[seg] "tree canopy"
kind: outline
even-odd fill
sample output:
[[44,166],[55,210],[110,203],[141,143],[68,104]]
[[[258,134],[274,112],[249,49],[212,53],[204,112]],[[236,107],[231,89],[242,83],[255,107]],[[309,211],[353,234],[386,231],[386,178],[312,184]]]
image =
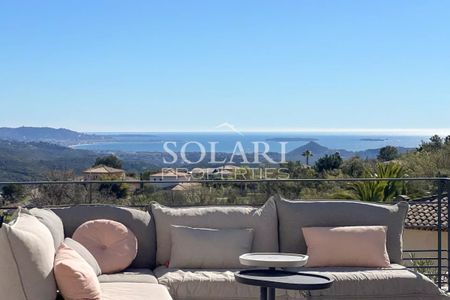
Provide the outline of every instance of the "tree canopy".
[[395,159],[399,157],[399,153],[397,148],[393,146],[385,146],[379,150],[379,154],[378,154],[377,158],[382,161],[390,161]]
[[339,152],[330,155],[326,155],[318,159],[315,165],[315,167],[319,173],[324,171],[337,169],[342,165],[343,161],[341,157]]
[[122,169],[122,161],[116,156],[112,154],[107,156],[101,157],[97,157],[95,162],[94,165],[94,166],[103,165],[114,168],[121,169]]
[[425,151],[430,152],[442,149],[445,145],[450,145],[450,136],[443,138],[438,135],[432,135],[434,136],[430,137],[428,142],[422,141],[421,145],[419,146],[418,151]]

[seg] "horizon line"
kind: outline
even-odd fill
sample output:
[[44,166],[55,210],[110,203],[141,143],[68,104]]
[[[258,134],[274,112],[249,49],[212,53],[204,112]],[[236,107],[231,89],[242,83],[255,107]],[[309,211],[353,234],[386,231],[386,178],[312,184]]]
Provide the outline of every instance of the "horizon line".
[[[382,135],[431,136],[436,134],[442,136],[450,135],[450,128],[321,128],[315,127],[311,128],[293,127],[288,128],[249,128],[239,129],[238,133],[248,134],[255,133],[299,133],[306,134],[310,133],[317,134],[333,134],[337,133],[344,134],[365,134],[370,135],[377,134]],[[210,129],[197,129],[185,130],[173,129],[138,130],[128,129],[122,130],[106,129],[88,130],[84,129],[45,125],[41,126],[28,126],[22,125],[17,127],[1,126],[0,127],[16,129],[22,127],[41,128],[66,129],[89,134],[113,133],[122,134],[140,134],[163,133],[224,133],[237,134],[237,130],[225,129],[221,130],[217,128],[217,126]]]
[[[442,136],[450,135],[450,128],[434,128],[430,129],[406,128],[388,128],[390,129],[382,128],[307,128],[271,129],[267,128],[261,129],[246,129],[238,131],[243,134],[260,133],[309,133],[322,134],[326,133],[333,134],[331,133],[352,134],[366,134],[371,135],[371,134],[394,135],[431,136],[436,134]],[[165,130],[143,131],[128,131],[124,130],[118,131],[113,130],[109,131],[101,130],[103,131],[80,131],[80,132],[93,134],[106,133],[131,134],[140,134],[163,133],[222,133],[237,134],[236,132],[229,130],[219,130],[216,129],[212,130]]]

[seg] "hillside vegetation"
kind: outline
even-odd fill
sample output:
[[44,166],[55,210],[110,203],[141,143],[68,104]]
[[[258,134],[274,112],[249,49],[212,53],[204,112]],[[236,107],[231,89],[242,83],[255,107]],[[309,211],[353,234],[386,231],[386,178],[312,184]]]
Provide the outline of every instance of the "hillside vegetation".
[[95,160],[97,156],[95,153],[82,150],[77,150],[53,144],[42,142],[31,142],[27,143],[14,141],[0,140],[0,181],[16,181],[37,180],[46,178],[47,174],[55,170],[73,170],[78,173],[92,164]]
[[[183,191],[163,190],[154,185],[136,186],[127,183],[115,184],[101,184],[94,187],[92,198],[89,185],[42,185],[36,190],[29,186],[24,189],[13,186],[3,186],[3,201],[10,203],[31,203],[38,205],[93,202],[146,205],[151,201],[157,201],[171,205],[205,204],[259,204],[275,193],[279,193],[288,198],[297,199],[354,199],[375,202],[392,202],[399,194],[407,195],[412,198],[435,194],[437,189],[436,183],[431,181],[418,181],[343,182],[310,182],[301,183],[289,182],[275,182],[271,184],[247,183],[243,184],[233,183],[223,184],[209,183]],[[447,177],[450,173],[450,137],[443,139],[435,135],[428,141],[424,142],[415,150],[402,154],[397,148],[388,146],[379,150],[376,158],[370,159],[355,156],[344,160],[339,152],[330,153],[320,157],[313,163],[306,165],[299,161],[292,161],[276,166],[282,168],[272,173],[272,178],[342,179],[349,178]],[[41,142],[24,143],[20,142],[0,141],[0,180],[7,181],[36,180],[40,179],[55,180],[75,180],[83,169],[99,163],[105,164],[109,161],[115,161],[114,167],[122,167],[132,176],[139,178],[140,174],[150,174],[158,169],[140,156],[138,158],[126,155],[111,159],[100,158],[98,153],[74,149]],[[239,176],[235,179],[260,179],[260,173],[250,166],[243,165],[238,168]],[[303,148],[302,159],[316,155],[312,150]],[[256,170],[263,170],[264,163]]]

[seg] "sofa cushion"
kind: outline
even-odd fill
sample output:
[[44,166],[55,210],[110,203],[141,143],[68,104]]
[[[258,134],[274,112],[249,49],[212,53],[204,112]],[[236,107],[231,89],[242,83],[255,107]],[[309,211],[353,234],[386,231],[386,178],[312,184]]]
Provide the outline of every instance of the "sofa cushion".
[[95,258],[83,245],[76,241],[70,238],[66,238],[64,241],[65,244],[72,249],[78,253],[91,267],[94,271],[94,272],[97,276],[101,274],[101,270],[96,259]]
[[54,212],[49,209],[45,209],[33,208],[29,212],[37,218],[41,222],[47,227],[52,235],[54,241],[55,249],[56,250],[64,239],[64,229],[62,221]]
[[135,209],[108,205],[78,205],[69,207],[57,208],[51,209],[62,219],[64,226],[64,230],[67,237],[72,237],[73,233],[79,226],[87,221],[98,219],[110,219],[122,223],[131,230],[135,234],[138,241],[138,252],[136,257],[130,267],[137,268],[155,268],[156,243],[154,223],[148,212]]
[[48,300],[55,299],[57,295],[57,291],[55,279],[53,273],[53,264],[55,252],[53,238],[49,230],[35,217],[30,214],[25,210],[19,208],[14,219],[8,224],[4,224],[0,229],[0,283],[1,299],[28,300]]
[[99,281],[91,266],[74,250],[62,242],[56,253],[54,264],[54,272],[58,287],[61,293],[65,299],[73,300],[82,299],[101,300],[101,290]]
[[131,230],[121,223],[115,221],[103,219],[99,219],[86,222],[79,226],[73,235],[73,239],[77,241],[87,248],[96,259],[103,273],[111,274],[122,271],[128,267],[136,257],[138,244],[136,237]]
[[304,227],[324,227],[378,225],[387,226],[387,249],[391,263],[400,263],[402,256],[402,237],[404,222],[409,205],[405,202],[401,202],[396,205],[384,205],[353,201],[342,201],[338,200],[328,201],[306,201],[300,200],[294,201],[283,199],[277,196],[276,201],[279,225],[280,247],[280,252],[292,252],[305,254],[307,250],[306,243],[301,228]]
[[[343,267],[321,268],[302,268],[288,269],[303,272],[309,272],[328,276],[334,280],[333,285],[328,289],[311,291],[312,299],[330,300],[339,299],[382,299],[386,300],[405,299],[426,299],[431,300],[444,299],[448,299],[430,279],[418,273],[397,264],[393,264],[388,268],[377,269],[373,268]],[[304,299],[298,291],[286,291],[290,299]]]
[[251,251],[253,236],[253,229],[225,229],[195,228],[184,226],[172,225],[171,232],[171,240],[172,246],[169,267],[174,268],[238,268],[242,267],[239,261],[239,256]]
[[157,264],[162,265],[168,262],[170,258],[171,244],[171,240],[170,231],[171,225],[182,225],[186,226],[223,229],[228,228],[254,228],[254,238],[252,247],[252,251],[259,252],[271,252],[278,251],[278,224],[277,220],[276,207],[273,199],[269,199],[263,206],[259,208],[243,206],[234,206],[220,207],[216,206],[204,207],[174,208],[170,208],[156,203],[151,205],[151,211],[155,219],[157,234]]
[[158,282],[151,269],[139,269],[131,268],[123,271],[123,272],[112,274],[101,274],[98,278],[101,283],[114,282],[125,282],[146,283],[150,283],[157,284]]
[[145,283],[125,282],[107,282],[105,283],[101,283],[102,295],[101,300],[166,300],[170,300],[172,299],[166,288],[162,285]]
[[[234,272],[238,270],[212,269],[204,270],[194,269],[182,269],[168,268],[164,266],[160,266],[154,270],[155,275],[158,279],[159,283],[166,286],[174,299],[180,300],[259,300],[259,287],[241,284],[234,280]],[[277,289],[276,291],[277,299],[285,299],[287,296],[285,290]]]

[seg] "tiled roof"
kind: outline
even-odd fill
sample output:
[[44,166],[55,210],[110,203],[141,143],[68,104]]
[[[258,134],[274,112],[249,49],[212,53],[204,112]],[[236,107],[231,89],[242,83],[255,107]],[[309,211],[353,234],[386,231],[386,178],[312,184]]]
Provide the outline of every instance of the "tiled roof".
[[187,190],[201,187],[201,184],[199,183],[182,183],[178,184],[170,189],[173,191],[183,191]]
[[84,173],[95,174],[109,174],[120,173],[124,173],[124,170],[110,167],[103,165],[98,165],[84,171]]
[[186,178],[190,177],[190,174],[182,172],[177,172],[173,170],[165,170],[163,171],[155,174],[151,174],[150,177],[177,177]]
[[[410,229],[433,230],[437,230],[438,222],[438,216],[437,212],[438,208],[438,203],[437,196],[433,196],[431,197],[417,199],[409,201],[410,206],[405,223],[405,227]],[[442,230],[447,232],[448,224],[448,197],[444,197],[442,200],[441,210]]]

